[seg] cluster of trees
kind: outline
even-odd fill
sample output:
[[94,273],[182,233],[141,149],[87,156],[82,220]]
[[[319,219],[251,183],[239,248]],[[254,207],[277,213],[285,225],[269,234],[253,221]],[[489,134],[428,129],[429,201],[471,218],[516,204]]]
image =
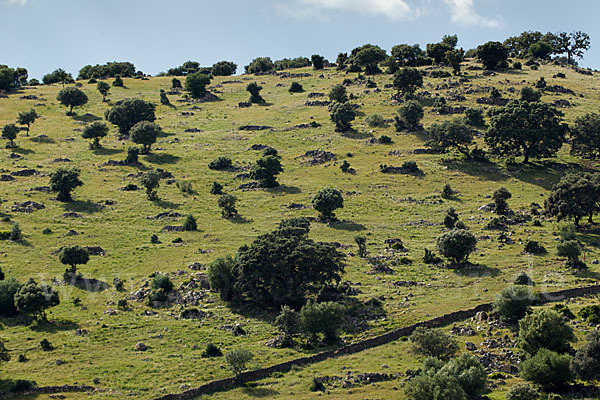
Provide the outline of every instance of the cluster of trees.
[[6,317],[13,317],[20,314],[32,317],[37,321],[42,321],[46,319],[46,310],[59,304],[60,302],[58,293],[48,285],[39,284],[31,277],[26,283],[22,284],[14,278],[5,279],[0,279],[0,315]]
[[[573,314],[569,312],[558,312],[553,309],[539,309],[532,311],[531,307],[540,301],[530,288],[531,280],[524,273],[514,285],[508,287],[497,296],[494,305],[494,309],[502,319],[513,325],[518,324],[518,345],[525,359],[519,366],[520,376],[524,379],[540,386],[545,390],[551,390],[558,389],[576,377],[585,381],[591,381],[600,378],[600,335],[596,330],[588,335],[586,344],[575,352],[572,348],[571,343],[576,342],[576,337],[567,319],[574,318]],[[525,390],[520,387],[515,392]],[[554,307],[558,310],[562,307]],[[508,396],[513,399],[519,398]]]
[[273,65],[273,69],[277,71],[289,69],[301,68],[313,65],[310,59],[306,57],[297,57],[292,59],[286,58],[279,60],[274,61]]
[[333,244],[315,242],[308,237],[310,222],[302,217],[282,221],[276,230],[260,236],[249,245],[240,248],[234,258],[230,257],[217,259],[211,265],[208,272],[211,288],[218,291],[223,299],[241,302],[250,302],[260,307],[277,308],[285,305],[298,309],[304,305],[309,297],[314,296],[324,287],[340,280],[344,269],[343,254],[338,251]]
[[202,67],[199,62],[193,61],[186,61],[180,66],[168,69],[166,73],[167,76],[185,76],[197,73],[199,73],[210,76],[230,76],[235,74],[237,69],[237,64],[230,61],[220,61],[212,65],[212,67]]
[[465,353],[458,357],[454,357],[458,351],[458,345],[454,339],[441,331],[418,327],[409,338],[413,345],[414,352],[427,357],[419,371],[417,376],[413,377],[408,383],[405,390],[407,397],[412,400],[429,400],[433,399],[456,400],[463,400],[467,398],[478,398],[486,392],[487,374],[477,358]]
[[[34,123],[36,119],[40,117],[34,109],[31,109],[28,111],[19,112],[16,123],[21,125],[25,125],[26,129],[27,136],[29,136],[30,127]],[[9,145],[6,147],[16,147],[16,144],[14,142],[20,129],[15,124],[11,123],[4,126],[2,130],[2,138],[9,140]]]
[[134,64],[130,62],[108,62],[103,65],[87,65],[81,68],[77,79],[82,80],[108,78],[114,78],[118,76],[123,77],[132,77],[136,75],[136,68]]
[[518,57],[522,58],[529,57],[546,59],[553,55],[561,55],[566,54],[568,64],[574,63],[573,57],[581,58],[584,52],[590,48],[590,39],[589,35],[581,31],[575,31],[571,33],[563,32],[553,33],[549,32],[544,34],[538,31],[526,31],[517,36],[510,37],[504,41],[503,45],[508,50],[511,57]]
[[64,86],[66,84],[74,83],[75,81],[71,74],[61,68],[54,71],[43,76],[42,81],[45,84],[49,84],[60,83]]
[[552,191],[545,202],[546,214],[556,217],[558,221],[566,219],[572,219],[577,227],[583,217],[588,217],[589,223],[593,223],[593,215],[600,211],[600,173],[592,174],[570,174],[566,175],[553,187]]
[[21,67],[13,68],[6,65],[0,65],[0,90],[7,91],[26,85],[28,77],[28,73],[27,69]]

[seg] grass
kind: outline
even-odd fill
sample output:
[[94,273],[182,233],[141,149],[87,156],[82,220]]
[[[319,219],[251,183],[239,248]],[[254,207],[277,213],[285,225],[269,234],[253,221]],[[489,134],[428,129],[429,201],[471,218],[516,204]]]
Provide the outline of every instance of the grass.
[[[0,184],[1,212],[12,220],[0,223],[0,230],[10,230],[11,222],[18,222],[25,236],[22,243],[1,242],[0,265],[7,276],[24,281],[30,276],[47,284],[65,271],[54,252],[60,247],[71,244],[103,247],[106,257],[92,256],[90,262],[77,269],[85,276],[111,284],[108,290],[93,292],[70,286],[58,286],[62,304],[50,311],[51,325],[33,329],[6,319],[0,320],[0,335],[10,350],[13,360],[1,366],[4,377],[35,380],[40,385],[88,383],[99,377],[97,398],[129,397],[147,399],[230,375],[220,359],[201,359],[202,348],[211,340],[225,351],[242,346],[256,353],[250,368],[263,367],[304,355],[306,351],[265,347],[265,342],[277,333],[268,316],[234,312],[215,293],[207,293],[199,308],[212,316],[201,321],[178,319],[179,307],[155,310],[157,315],[145,315],[147,304],[130,301],[131,310],[108,316],[107,309],[116,309],[117,301],[138,290],[155,270],[173,274],[178,286],[187,276],[176,277],[177,270],[195,273],[186,267],[195,262],[207,264],[274,228],[281,219],[296,216],[316,216],[309,203],[319,189],[333,186],[343,191],[346,205],[335,213],[345,223],[332,226],[314,222],[310,236],[316,240],[341,242],[355,249],[354,235],[365,235],[371,256],[385,252],[384,239],[402,238],[413,265],[397,265],[395,275],[371,275],[366,260],[348,256],[344,280],[360,282],[361,300],[384,295],[385,317],[373,322],[369,331],[342,337],[347,342],[369,337],[407,324],[488,301],[524,270],[543,292],[595,282],[600,268],[588,261],[599,258],[598,235],[586,234],[586,258],[591,271],[582,277],[566,270],[555,252],[556,222],[542,218],[544,226],[511,226],[514,244],[501,246],[497,240],[498,232],[482,230],[491,214],[478,211],[497,187],[506,186],[514,196],[508,201],[513,210],[528,209],[532,201],[542,204],[550,186],[568,172],[597,166],[570,156],[566,145],[557,158],[526,166],[497,161],[487,164],[471,164],[451,155],[412,154],[414,150],[425,146],[419,136],[395,132],[393,125],[371,129],[361,116],[352,124],[359,134],[351,138],[334,132],[326,107],[305,107],[306,94],[290,94],[287,90],[292,80],[271,76],[248,76],[242,83],[224,84],[212,90],[222,101],[199,104],[200,109],[188,110],[193,104],[177,102],[180,96],[169,96],[174,107],[157,105],[157,121],[167,134],[156,142],[150,155],[140,157],[143,168],[102,166],[109,159],[123,160],[131,143],[121,139],[114,125],[99,150],[91,151],[80,133],[85,124],[103,116],[105,110],[120,99],[138,97],[159,104],[159,89],[169,90],[171,78],[125,79],[125,88],[113,88],[105,104],[93,84],[82,83],[90,102],[69,118],[55,99],[61,84],[29,88],[0,99],[0,126],[14,121],[19,112],[34,107],[42,117],[33,124],[29,138],[22,133],[16,139],[19,149],[0,149],[4,173],[34,167],[40,174]],[[598,109],[599,78],[581,75],[557,66],[544,65],[537,71],[510,72],[487,77],[479,71],[466,71],[473,87],[497,86],[507,98],[517,96],[523,79],[531,85],[544,75],[549,84],[562,84],[585,97],[543,95],[544,102],[565,98],[577,106],[565,110],[566,122]],[[441,221],[451,205],[481,241],[471,261],[484,267],[461,273],[422,264],[423,248],[435,249],[435,238],[444,231]],[[384,362],[400,371],[417,365],[398,341],[381,354],[383,348],[336,360],[332,360],[284,377],[290,388],[276,388],[277,393],[246,388],[217,396],[286,397],[291,390],[299,397],[311,397],[308,387],[311,376],[339,369],[339,364],[368,360],[375,373]],[[243,167],[252,165],[261,154],[247,149],[258,142],[278,149],[285,171],[278,177],[284,188],[266,191],[238,191],[234,172],[209,170],[207,164],[218,156],[226,155]],[[138,182],[133,175],[152,167],[170,170],[175,180],[191,182],[196,194],[187,194],[163,180],[158,192],[161,201],[149,202],[142,191],[118,191],[119,187]],[[84,185],[74,192],[75,203],[57,203],[54,195],[29,189],[48,184],[48,175],[61,165],[81,168]],[[365,116],[376,113],[392,119],[398,107],[389,101],[392,90],[382,88],[392,80],[388,74],[372,77],[383,91],[366,93],[364,86],[349,86]],[[221,218],[216,197],[208,193],[214,180],[224,185],[224,192],[235,194],[244,225]],[[198,232],[160,232],[164,225],[182,224],[185,217],[175,220],[155,220],[146,218],[171,209],[198,220]],[[301,80],[305,93],[324,92],[348,76],[327,68],[324,80],[315,75]],[[425,173],[424,177],[380,174],[379,164],[397,165],[414,160]],[[249,100],[245,87],[252,80],[264,87],[261,94],[270,105],[237,109],[238,102]],[[299,156],[317,148],[335,153],[338,161],[307,167]],[[28,214],[12,212],[11,205],[29,200],[44,203],[45,209]],[[528,237],[538,241],[550,251],[544,256],[531,256],[521,253]],[[425,90],[444,96],[448,89],[436,89],[449,80],[426,78]],[[446,182],[461,193],[457,200],[441,201],[440,192]],[[376,386],[377,396],[399,398],[403,394],[382,383]],[[236,128],[248,124],[273,126],[274,131],[241,132]],[[236,337],[221,326],[241,323],[249,335]],[[400,279],[424,282],[424,286],[399,289],[392,284]],[[367,137],[392,136],[393,145],[367,144]],[[435,115],[427,106],[423,126],[451,117]],[[290,126],[315,121],[323,125],[319,128],[282,131]],[[51,341],[56,350],[44,353],[38,346],[43,337]],[[116,292],[112,286],[115,276],[125,281],[125,293]],[[347,159],[357,174],[343,174],[338,167]],[[356,398],[373,395],[366,386],[354,392]],[[137,341],[149,345],[149,352],[134,352]],[[467,96],[466,106],[475,106],[478,93]],[[83,218],[65,218],[62,214],[75,210]],[[157,233],[162,244],[150,244],[150,235]],[[308,206],[297,211],[287,207],[292,202]],[[23,94],[35,94],[40,100],[20,100]],[[19,353],[30,359],[25,365],[16,361]],[[560,70],[566,73],[567,79],[550,78]],[[87,336],[75,336],[74,329],[86,329]],[[79,296],[85,309],[70,301]],[[69,158],[69,163],[54,163],[55,158]],[[231,78],[217,78],[211,84],[216,85]],[[84,398],[85,394],[69,394],[67,398]],[[192,111],[194,116],[180,116],[182,111]],[[184,239],[182,244],[171,243],[177,237]],[[23,158],[8,158],[13,151]],[[203,132],[185,133],[192,127]],[[49,136],[39,141],[34,140],[41,134]],[[501,399],[501,391],[490,396]],[[49,227],[53,234],[41,233]],[[66,235],[72,229],[79,235]],[[56,359],[66,362],[57,367]],[[415,295],[405,302],[407,293]]]

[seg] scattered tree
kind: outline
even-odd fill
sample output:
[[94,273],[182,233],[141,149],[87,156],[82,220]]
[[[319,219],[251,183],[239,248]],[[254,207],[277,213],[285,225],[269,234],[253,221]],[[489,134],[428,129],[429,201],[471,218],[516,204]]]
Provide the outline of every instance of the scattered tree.
[[531,306],[536,303],[538,299],[527,285],[512,285],[504,289],[501,293],[497,295],[493,304],[494,309],[499,315],[501,319],[514,323],[523,318],[530,309]]
[[73,86],[64,88],[59,92],[57,96],[57,100],[63,105],[71,108],[67,115],[73,115],[73,108],[82,106],[88,102],[88,98],[85,93],[76,87]]
[[17,315],[18,311],[15,305],[14,297],[21,287],[21,284],[14,278],[8,278],[8,279],[0,281],[0,315],[6,317],[11,317]]
[[572,140],[571,146],[571,154],[578,155],[587,158],[592,158],[596,159],[600,158],[600,114],[594,113],[589,113],[585,115],[577,118],[571,128],[570,132]]
[[169,99],[165,91],[161,89],[160,92],[160,101],[162,105],[167,105],[167,106],[171,104]]
[[140,183],[145,189],[148,200],[154,201],[158,199],[157,193],[155,189],[159,187],[160,183],[161,175],[159,171],[151,170],[144,174],[140,178]]
[[477,240],[472,233],[465,229],[456,229],[443,234],[437,239],[437,248],[440,253],[454,264],[459,266],[466,264],[469,256],[476,249]]
[[184,231],[196,231],[197,229],[197,222],[193,215],[188,215],[184,223],[183,227]]
[[343,208],[343,199],[342,194],[339,190],[331,188],[326,188],[319,191],[312,200],[312,204],[316,211],[320,212],[320,219],[323,221],[335,220],[336,219],[334,211],[339,208]]
[[547,349],[543,348],[532,357],[524,361],[519,365],[520,377],[535,384],[539,385],[546,390],[559,388],[573,379],[573,375],[570,369],[570,363],[571,357],[568,355],[562,355]]
[[439,151],[446,151],[450,149],[454,149],[463,154],[467,159],[471,159],[469,146],[473,143],[474,136],[473,131],[463,120],[462,118],[456,118],[452,120],[447,120],[441,123],[433,123],[429,130],[429,137],[426,142],[426,146]]
[[29,111],[24,111],[19,113],[17,120],[17,123],[21,125],[26,125],[27,129],[26,130],[26,136],[29,136],[30,128],[31,126],[39,116],[34,109],[30,109]]
[[483,63],[486,70],[492,70],[496,69],[500,65],[506,63],[508,56],[508,50],[502,43],[498,42],[491,41],[477,47],[477,56],[479,60]]
[[251,95],[250,100],[251,103],[255,103],[260,104],[265,103],[265,101],[260,95],[260,91],[263,89],[261,85],[260,87],[256,82],[252,82],[247,85],[246,89],[250,94]]
[[106,111],[105,116],[108,121],[113,124],[118,126],[120,133],[124,135],[129,135],[129,132],[133,126],[142,121],[154,122],[156,118],[155,113],[155,105],[140,99],[127,99],[116,105]]
[[273,155],[265,156],[258,160],[251,172],[251,177],[259,181],[262,187],[271,188],[278,187],[279,183],[277,181],[275,177],[283,171],[279,157]]
[[398,132],[405,130],[412,132],[420,130],[420,121],[424,115],[424,111],[422,105],[418,101],[414,100],[409,100],[398,109],[398,115],[395,119],[395,127]]
[[353,49],[350,58],[350,63],[364,68],[366,74],[370,75],[379,73],[382,71],[378,68],[378,64],[387,58],[386,52],[378,46],[369,44]]
[[579,258],[581,254],[581,247],[577,240],[568,240],[557,243],[557,254],[559,257],[563,257],[567,258],[567,264],[566,264],[568,268],[584,268],[585,264]]
[[221,61],[216,63],[212,66],[211,72],[213,76],[229,76],[234,75],[237,69],[237,65],[233,62],[225,61]]
[[59,261],[63,264],[72,267],[66,271],[68,275],[74,276],[76,273],[76,266],[79,265],[86,264],[89,260],[89,253],[87,249],[78,245],[71,246],[67,246],[62,248],[59,254]]
[[555,35],[554,52],[556,54],[567,54],[567,60],[568,64],[573,64],[573,57],[582,58],[584,51],[587,51],[590,47],[590,38],[587,33],[580,31],[576,31],[571,33],[561,32]]
[[246,72],[250,74],[266,72],[270,71],[274,69],[274,65],[270,57],[258,57],[253,60],[250,64],[244,67]]
[[454,75],[460,75],[461,69],[461,64],[464,60],[464,56],[465,52],[462,48],[460,49],[456,49],[448,50],[445,54],[445,58],[447,62],[453,69]]
[[67,72],[60,68],[52,72],[43,76],[42,81],[45,84],[62,83],[63,88],[66,83],[73,83],[75,82],[71,74]]
[[64,202],[72,201],[71,192],[77,187],[83,185],[83,182],[79,179],[80,173],[80,169],[69,169],[61,167],[51,174],[49,184],[51,192],[58,192],[57,200]]
[[571,369],[577,376],[579,379],[587,381],[600,380],[600,331],[596,330],[587,334],[586,339],[586,343],[576,352],[574,357],[571,361]]
[[300,325],[303,331],[310,335],[312,341],[314,341],[319,333],[323,334],[325,343],[333,343],[337,338],[337,333],[343,323],[345,315],[345,307],[335,302],[328,302],[316,303],[310,301],[303,306],[300,312]]
[[285,334],[289,336],[294,334],[298,332],[300,327],[300,317],[299,313],[295,311],[288,306],[285,305],[281,307],[281,311],[279,315],[275,318],[274,324],[277,328]]
[[543,348],[560,353],[565,353],[571,350],[570,342],[576,341],[575,336],[571,327],[556,311],[548,309],[539,309],[519,320],[519,338],[518,345],[527,355],[534,355]]
[[108,126],[104,123],[98,122],[96,121],[91,124],[86,126],[83,131],[82,138],[87,139],[93,139],[93,141],[90,145],[90,149],[96,149],[100,148],[100,139],[107,136],[109,130]]
[[219,197],[218,201],[218,205],[222,210],[222,217],[228,219],[234,218],[238,216],[238,212],[235,206],[237,199],[236,197],[230,194],[224,194]]
[[322,70],[324,67],[324,63],[325,59],[323,56],[316,54],[311,56],[311,62],[313,66],[314,70]]
[[434,329],[430,329],[418,326],[409,338],[413,345],[413,349],[416,353],[430,357],[435,357],[444,360],[448,360],[458,352],[458,345],[455,339],[440,330]]
[[16,145],[14,142],[14,138],[15,140],[20,129],[14,124],[8,124],[3,127],[2,132],[2,138],[6,139],[10,141],[10,144],[6,147],[16,147]]
[[337,84],[330,89],[329,96],[330,100],[336,102],[340,103],[344,103],[348,101],[347,93],[346,88],[345,86],[341,84]]
[[492,198],[494,201],[494,209],[495,213],[501,215],[505,214],[509,211],[509,207],[507,201],[509,199],[513,196],[506,188],[502,187],[493,192]]
[[107,83],[103,81],[99,81],[98,83],[97,81],[97,89],[100,93],[102,96],[102,101],[105,102],[106,100],[106,96],[109,94],[110,90],[110,85]]
[[112,83],[112,86],[117,87],[123,87],[124,85],[123,79],[122,79],[121,75],[117,74],[114,79]]
[[395,73],[393,82],[393,86],[400,94],[404,96],[408,95],[412,95],[417,89],[423,86],[423,77],[421,72],[415,68],[402,68]]
[[192,97],[196,98],[200,98],[206,94],[206,87],[210,82],[210,77],[200,72],[196,72],[186,76],[185,89],[190,93]]
[[142,150],[142,154],[150,154],[151,145],[155,143],[157,138],[162,132],[160,126],[152,122],[146,121],[141,121],[136,124],[131,128],[130,135],[131,140],[135,143],[143,146]]
[[249,350],[245,349],[235,349],[230,351],[225,354],[225,360],[228,364],[229,368],[233,373],[235,378],[239,380],[242,372],[246,370],[246,365],[254,356]]
[[578,227],[581,218],[588,216],[591,223],[593,214],[598,211],[599,206],[598,201],[600,194],[600,175],[588,175],[566,174],[552,189],[552,191],[545,202],[546,214],[556,217],[558,221],[565,219],[573,219],[576,227]]
[[528,86],[525,86],[521,91],[520,96],[520,100],[523,101],[528,101],[535,102],[540,100],[542,95],[541,91],[537,90],[534,89]]
[[291,93],[300,93],[304,91],[303,87],[302,86],[299,82],[292,82],[292,83],[288,91]]
[[234,260],[229,256],[222,258],[218,258],[211,263],[208,269],[208,278],[211,289],[218,291],[223,300],[230,300],[233,293],[233,287],[235,280],[233,273]]
[[30,278],[25,284],[21,286],[19,290],[14,297],[14,302],[15,306],[19,312],[33,316],[34,319],[38,321],[45,320],[46,318],[45,310],[59,304],[59,294],[47,285],[38,285],[34,279]]
[[554,107],[542,102],[535,102],[515,100],[502,107],[496,107],[489,110],[490,125],[485,135],[485,141],[492,150],[499,154],[516,156],[523,155],[525,164],[529,163],[530,157],[545,157],[555,155],[565,142],[566,125],[561,123],[562,113]]
[[366,238],[363,236],[355,236],[355,238],[354,239],[358,247],[358,256],[364,259],[367,255]]

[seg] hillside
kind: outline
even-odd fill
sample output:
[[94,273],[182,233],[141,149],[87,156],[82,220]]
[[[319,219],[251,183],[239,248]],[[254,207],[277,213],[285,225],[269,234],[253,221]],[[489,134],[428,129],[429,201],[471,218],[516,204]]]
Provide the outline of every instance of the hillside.
[[[222,358],[201,358],[206,343],[213,342],[224,351],[244,347],[255,354],[248,368],[264,367],[337,346],[275,348],[264,345],[278,335],[272,312],[227,304],[205,287],[196,288],[201,319],[180,319],[184,306],[150,307],[145,299],[134,299],[155,272],[168,273],[183,295],[192,277],[205,281],[206,267],[217,258],[230,255],[290,217],[318,217],[310,202],[320,189],[334,187],[343,193],[344,207],[337,210],[338,223],[311,222],[310,237],[316,241],[334,242],[347,257],[342,280],[355,289],[360,303],[378,297],[386,314],[372,317],[365,328],[341,334],[342,342],[349,343],[436,316],[489,302],[523,271],[531,277],[539,292],[590,285],[599,278],[600,237],[596,226],[584,224],[577,237],[585,244],[584,257],[589,269],[580,271],[565,269],[565,260],[555,253],[559,223],[544,215],[510,227],[501,241],[499,231],[484,228],[495,215],[484,209],[494,191],[505,186],[513,195],[508,201],[512,210],[530,213],[532,203],[543,205],[553,185],[569,172],[596,171],[598,163],[571,156],[568,144],[554,158],[535,159],[532,165],[492,157],[490,162],[467,162],[459,154],[423,152],[426,133],[396,132],[393,120],[400,105],[392,100],[391,74],[369,76],[378,89],[356,80],[346,88],[360,107],[351,134],[336,133],[326,106],[305,106],[306,101],[329,100],[325,97],[308,98],[308,93],[328,93],[332,86],[358,74],[303,68],[288,71],[303,78],[280,74],[215,77],[208,88],[219,100],[199,103],[184,100],[184,92],[168,95],[172,106],[160,105],[159,90],[171,91],[171,77],[151,77],[146,80],[125,78],[123,88],[112,87],[105,103],[93,84],[80,81],[90,101],[70,117],[56,99],[61,84],[24,87],[0,99],[0,127],[15,121],[17,113],[34,108],[41,117],[32,125],[30,134],[18,133],[16,148],[1,149],[1,176],[11,175],[0,183],[0,231],[10,231],[13,223],[18,223],[25,237],[20,242],[0,241],[0,266],[7,277],[51,284],[60,295],[61,304],[48,310],[49,322],[29,325],[16,318],[0,318],[0,334],[13,359],[1,365],[3,378],[35,380],[40,386],[80,383],[99,388],[91,397],[150,399],[231,375]],[[432,97],[444,96],[450,106],[483,107],[476,99],[487,96],[491,86],[500,90],[503,98],[517,98],[523,86],[534,86],[539,78],[571,90],[574,94],[544,92],[543,102],[562,101],[565,123],[600,109],[600,78],[551,64],[484,75],[473,60],[464,64],[462,77],[426,78],[423,89]],[[277,382],[267,388],[243,389],[216,394],[215,398],[281,397],[316,398],[308,389],[313,376],[381,372],[385,363],[393,373],[418,368],[421,359],[410,353],[408,343],[400,341],[348,357],[328,361],[268,380]],[[156,104],[157,121],[164,133],[137,166],[110,165],[109,160],[124,160],[132,142],[121,136],[113,124],[98,150],[90,150],[80,133],[85,126],[103,118],[106,110],[125,98],[140,98]],[[469,268],[456,270],[423,263],[424,249],[436,250],[436,238],[446,230],[442,222],[451,206],[479,240]],[[250,147],[259,144],[277,148],[284,171],[277,177],[282,186],[272,189],[239,189],[252,180],[235,178],[249,169],[263,153]],[[58,261],[58,250],[67,245],[98,246],[103,250],[77,269],[84,276],[106,284],[95,287],[76,287],[61,282],[65,266]],[[60,202],[47,190],[49,175],[61,166],[80,168],[83,185],[75,190],[73,202]],[[404,398],[400,380],[383,384],[383,389],[368,385],[352,393],[340,387],[330,388],[334,396],[348,398]],[[161,181],[156,202],[147,200],[143,190],[123,191],[128,184],[140,185],[139,174],[159,167],[173,176]],[[215,180],[238,199],[239,219],[222,219],[216,196],[209,192]],[[240,108],[238,103],[249,101],[246,86],[251,82],[260,83],[266,104]],[[379,165],[400,166],[407,161],[417,162],[422,175],[381,173]],[[440,115],[432,110],[432,99],[424,108],[423,127],[460,115]],[[164,227],[181,225],[189,213],[198,220],[198,232],[165,231]],[[235,170],[213,171],[207,165],[220,155],[232,158]],[[528,238],[540,242],[549,252],[538,257],[523,252]],[[366,236],[370,259],[357,257],[356,235]],[[310,150],[323,150],[336,156],[322,163],[304,156]],[[370,127],[364,119],[375,112],[389,121],[382,127]],[[446,183],[459,193],[454,199],[443,199],[440,192]],[[400,238],[407,251],[393,251],[385,240]],[[497,386],[489,397],[503,399],[507,386]],[[302,84],[304,93],[287,92],[293,80]],[[357,173],[343,173],[339,167],[345,159]],[[43,351],[38,343],[48,338],[55,350]],[[191,182],[193,192],[183,194],[180,182]],[[373,140],[385,134],[393,143],[383,144]],[[30,176],[14,176],[14,171],[35,170]],[[86,394],[67,394],[68,399],[91,398]],[[114,287],[115,277],[124,282],[123,292]],[[475,142],[484,149],[482,128]],[[373,271],[374,264],[384,264],[389,270]],[[136,343],[145,343],[148,351],[136,351]],[[120,299],[127,299],[128,309],[117,307]],[[234,335],[238,323],[247,334]],[[17,362],[18,354],[25,354],[27,363]],[[152,235],[157,233],[160,243],[149,242]],[[562,71],[567,78],[553,78]]]

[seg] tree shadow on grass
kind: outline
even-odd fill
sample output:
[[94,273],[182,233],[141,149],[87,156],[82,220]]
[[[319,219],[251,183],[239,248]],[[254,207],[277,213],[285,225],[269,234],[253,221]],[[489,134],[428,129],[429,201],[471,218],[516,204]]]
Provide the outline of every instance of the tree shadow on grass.
[[500,269],[494,267],[490,267],[485,265],[468,263],[467,265],[461,268],[452,268],[457,275],[465,277],[496,277],[501,273]]
[[90,292],[100,292],[105,290],[109,288],[109,285],[105,282],[98,280],[94,278],[84,278],[80,275],[74,277],[72,276],[69,281],[64,281],[65,284],[71,285],[85,291]]
[[73,119],[77,121],[89,123],[97,121],[103,119],[90,113],[87,113],[83,115],[75,115],[74,114]]
[[550,160],[546,160],[540,162],[528,164],[508,164],[506,168],[508,173],[515,178],[524,182],[538,186],[550,191],[554,185],[558,183],[563,176],[572,172],[584,172],[580,165],[573,163],[562,163]]
[[77,200],[73,201],[64,203],[63,207],[65,211],[70,212],[88,213],[89,214],[98,212],[102,211],[103,207],[89,200]]
[[353,231],[361,231],[366,229],[367,228],[363,225],[358,223],[356,223],[352,221],[344,220],[338,221],[340,220],[336,221],[329,222],[328,226],[334,229],[340,230]]
[[20,154],[22,155],[26,155],[35,153],[36,152],[30,149],[27,149],[19,147],[14,147],[9,149],[14,153]]
[[116,154],[123,153],[123,150],[121,149],[113,149],[101,147],[97,149],[96,149],[93,151],[95,155],[112,155]]
[[590,269],[585,268],[583,269],[574,270],[573,275],[579,278],[583,278],[592,279],[597,281],[600,280],[600,273],[593,271],[588,270]]
[[49,321],[40,321],[31,327],[31,330],[38,332],[55,333],[63,331],[75,330],[79,328],[79,324],[75,322],[67,320],[53,320]]
[[373,135],[369,133],[356,131],[358,130],[351,129],[343,132],[341,132],[341,135],[346,138],[355,139],[367,139],[373,137]]
[[180,157],[169,154],[164,153],[162,154],[151,153],[145,157],[145,160],[151,163],[156,164],[162,165],[163,164],[174,164],[178,162],[180,158]]
[[457,159],[447,159],[442,162],[449,170],[458,171],[467,175],[474,176],[487,180],[497,182],[507,180],[510,176],[497,165],[490,162],[470,162]]
[[179,205],[175,203],[165,200],[159,199],[157,199],[152,201],[154,204],[162,208],[173,209],[178,209],[179,207]]
[[270,388],[260,387],[254,387],[246,386],[241,390],[245,395],[256,398],[270,398],[279,395],[279,392],[275,390]]
[[245,224],[250,223],[253,221],[250,219],[237,215],[237,216],[230,218],[225,218],[229,221],[236,224]]
[[43,137],[38,136],[34,137],[30,137],[30,141],[38,143],[43,143],[50,144],[55,143],[55,140],[49,137]]
[[270,193],[279,194],[277,193],[286,194],[297,194],[301,193],[301,189],[297,187],[291,186],[281,185],[275,188],[265,189]]

